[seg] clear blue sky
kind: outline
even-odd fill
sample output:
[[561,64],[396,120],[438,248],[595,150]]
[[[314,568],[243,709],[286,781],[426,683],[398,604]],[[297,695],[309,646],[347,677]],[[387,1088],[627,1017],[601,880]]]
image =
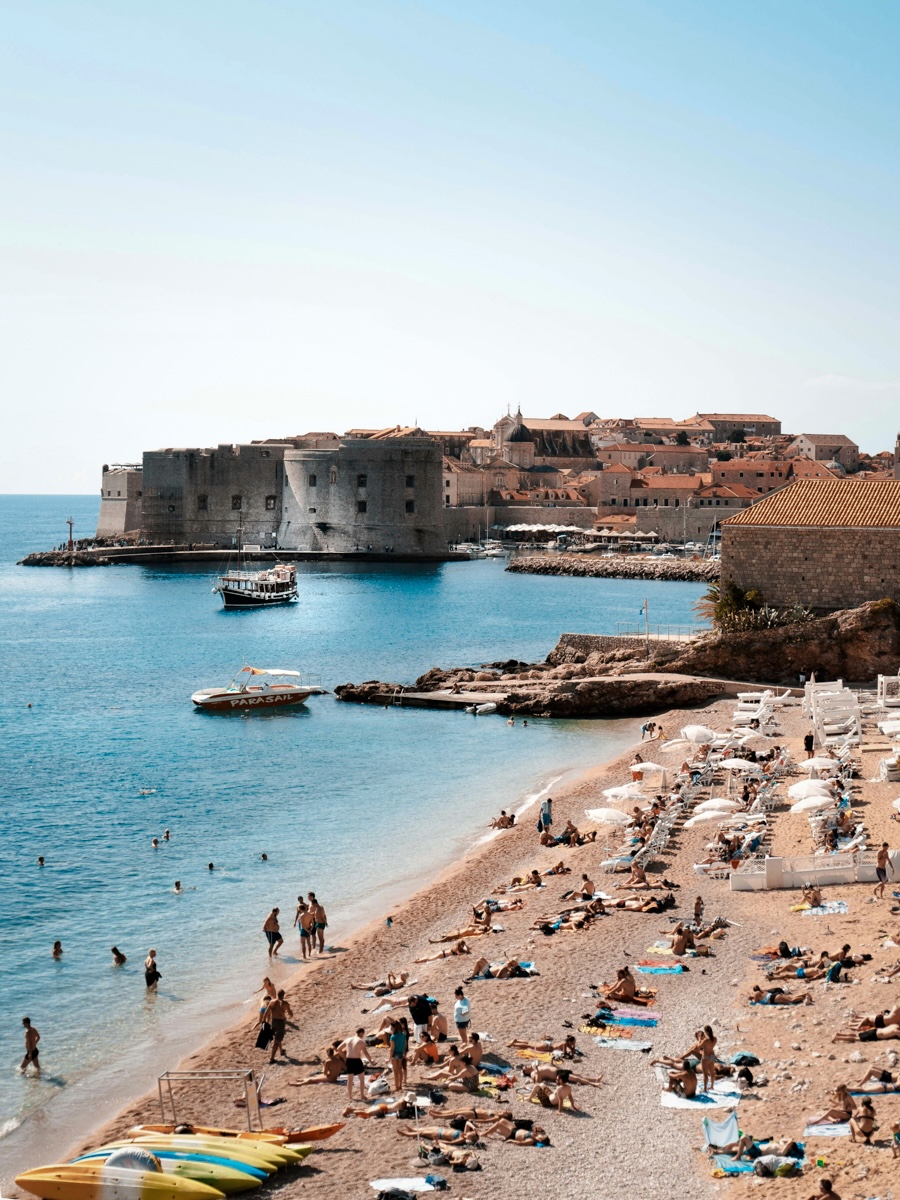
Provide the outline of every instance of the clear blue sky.
[[781,414],[787,430],[848,433],[870,451],[891,446],[900,421],[898,170],[900,4],[763,0],[348,2],[344,0],[4,1],[0,8],[0,367],[5,410],[0,491],[93,491],[101,462],[135,459],[143,449],[409,421],[442,428],[492,423],[510,404],[536,416],[593,408],[601,414],[686,417],[699,409]]

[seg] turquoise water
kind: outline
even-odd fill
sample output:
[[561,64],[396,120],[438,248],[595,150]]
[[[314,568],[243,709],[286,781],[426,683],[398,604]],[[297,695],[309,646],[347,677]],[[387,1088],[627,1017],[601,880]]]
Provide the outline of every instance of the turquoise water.
[[[621,619],[634,622],[646,594],[656,621],[687,624],[701,585],[509,575],[499,559],[433,566],[300,565],[298,604],[270,611],[225,613],[211,590],[213,571],[129,566],[74,571],[15,567],[25,552],[59,543],[71,513],[78,534],[94,528],[98,501],[92,497],[6,497],[0,497],[0,643],[6,685],[0,693],[0,879],[0,1131],[9,1132],[29,1113],[41,1121],[119,1063],[110,1105],[176,1064],[181,1039],[238,1015],[268,966],[260,925],[275,903],[289,921],[297,893],[315,890],[328,910],[332,944],[442,868],[480,835],[493,813],[522,803],[566,770],[601,761],[633,739],[634,722],[536,722],[510,729],[502,719],[338,704],[329,696],[312,698],[305,709],[226,718],[195,712],[188,696],[198,687],[226,682],[243,663],[316,672],[326,686],[371,677],[409,682],[433,665],[475,664],[496,658],[544,656],[562,631],[610,632]],[[17,1075],[25,1013],[41,1031],[44,1077],[39,1081]],[[157,997],[145,995],[141,962],[150,946],[158,948],[162,980]],[[116,943],[129,957],[125,969],[113,970],[109,948]],[[150,842],[168,826],[173,839],[154,852]],[[63,961],[50,959],[55,938],[63,942]],[[288,935],[286,975],[297,943]],[[175,879],[190,891],[175,896]]]

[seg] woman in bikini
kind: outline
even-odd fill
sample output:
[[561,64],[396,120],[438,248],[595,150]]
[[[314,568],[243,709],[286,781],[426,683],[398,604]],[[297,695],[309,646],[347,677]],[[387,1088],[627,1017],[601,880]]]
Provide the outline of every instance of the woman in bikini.
[[446,958],[471,954],[471,950],[464,939],[461,939],[453,946],[436,954],[413,960],[417,964],[427,963],[440,960]]
[[861,1136],[864,1144],[871,1145],[872,1134],[878,1129],[874,1107],[872,1100],[866,1097],[862,1102],[857,1114],[850,1119],[851,1142],[857,1142],[857,1135]]
[[471,975],[467,978],[467,982],[479,978],[485,978],[506,979],[516,977],[522,977],[528,974],[521,966],[518,960],[512,959],[502,964],[492,964],[485,958],[479,958],[473,967]]
[[528,1146],[550,1146],[550,1137],[540,1126],[532,1125],[530,1121],[525,1122],[511,1120],[500,1116],[493,1124],[484,1130],[484,1137],[495,1133],[505,1141]]
[[372,992],[376,996],[382,996],[404,987],[409,979],[409,972],[404,971],[396,975],[390,971],[386,978],[366,984],[351,982],[349,985],[351,989]]
[[695,1045],[682,1057],[687,1058],[695,1056],[699,1059],[699,1065],[702,1077],[702,1090],[707,1093],[714,1085],[716,1074],[716,1048],[717,1040],[710,1026],[708,1025],[696,1032],[695,1036],[696,1040]]
[[844,1123],[850,1120],[857,1108],[856,1101],[852,1096],[846,1084],[840,1084],[835,1090],[831,1098],[831,1106],[822,1114],[807,1121],[808,1125]]
[[514,1039],[508,1043],[508,1048],[521,1049],[542,1053],[548,1053],[561,1052],[565,1058],[574,1058],[577,1052],[575,1035],[568,1035],[564,1041],[555,1043],[549,1038],[536,1042],[530,1042],[519,1039]]
[[406,1130],[402,1129],[398,1130],[399,1136],[415,1138],[430,1138],[445,1144],[469,1144],[474,1145],[479,1139],[479,1134],[476,1128],[467,1121],[456,1119],[446,1126],[422,1126],[418,1129]]
[[325,1061],[322,1066],[322,1070],[302,1080],[290,1081],[291,1086],[301,1087],[321,1083],[336,1083],[340,1075],[344,1074],[346,1067],[346,1059],[344,1055],[337,1052],[334,1046],[327,1048]]

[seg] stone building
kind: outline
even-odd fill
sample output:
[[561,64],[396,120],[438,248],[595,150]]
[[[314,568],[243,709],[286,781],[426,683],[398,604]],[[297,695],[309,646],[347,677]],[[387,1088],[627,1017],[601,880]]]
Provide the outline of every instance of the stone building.
[[243,543],[274,547],[281,517],[284,480],[283,463],[285,443],[220,444],[215,448],[173,448],[143,453],[143,501],[142,532],[145,540],[152,543],[203,544],[219,547],[237,546],[239,534]]
[[778,607],[801,604],[815,610],[828,611],[886,597],[900,601],[900,480],[820,479],[800,479],[722,523],[722,576],[745,590],[758,589],[769,603]]
[[731,433],[742,431],[748,436],[763,437],[779,435],[781,431],[781,421],[765,414],[729,413],[699,413],[684,423],[686,427],[693,424],[707,423],[713,427],[716,441],[728,441]]
[[790,449],[792,454],[816,461],[829,463],[833,461],[839,463],[846,471],[855,471],[859,463],[859,447],[843,434],[800,434],[792,441]]
[[344,438],[335,449],[285,450],[283,461],[284,485],[277,539],[280,548],[338,553],[361,551],[391,552],[401,555],[443,555],[448,547],[442,520],[442,456],[440,443],[421,431],[402,432],[401,436],[390,436],[395,431],[385,431],[372,437]]
[[104,465],[102,469],[101,502],[96,534],[98,538],[114,537],[140,530],[142,521],[142,466],[138,464]]

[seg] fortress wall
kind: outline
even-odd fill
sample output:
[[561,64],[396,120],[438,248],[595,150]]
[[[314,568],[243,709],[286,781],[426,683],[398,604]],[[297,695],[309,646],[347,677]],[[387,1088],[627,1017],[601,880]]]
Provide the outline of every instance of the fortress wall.
[[441,448],[436,442],[423,438],[355,439],[344,439],[335,450],[287,450],[284,456],[284,503],[277,541],[282,548],[346,553],[357,550],[392,551],[399,554],[442,554],[447,550],[441,510],[442,470]]

